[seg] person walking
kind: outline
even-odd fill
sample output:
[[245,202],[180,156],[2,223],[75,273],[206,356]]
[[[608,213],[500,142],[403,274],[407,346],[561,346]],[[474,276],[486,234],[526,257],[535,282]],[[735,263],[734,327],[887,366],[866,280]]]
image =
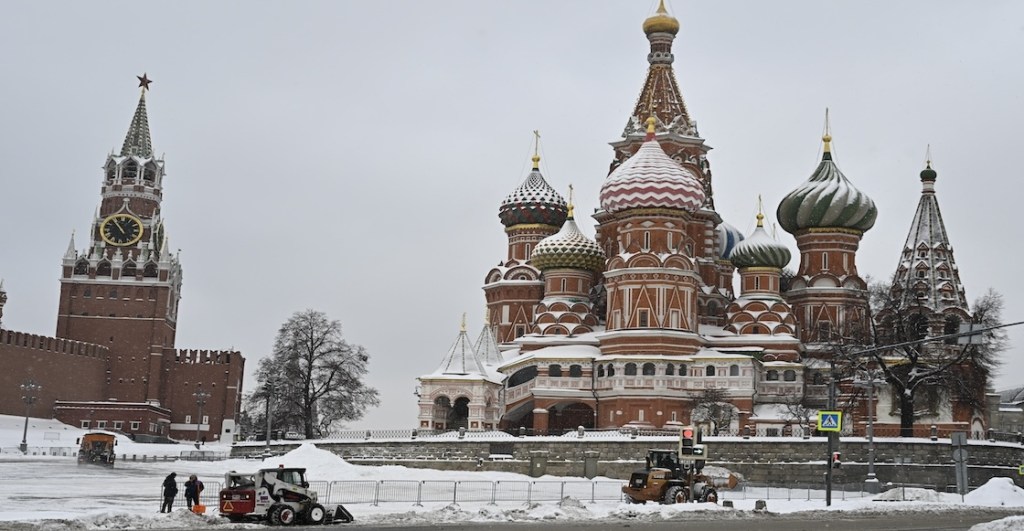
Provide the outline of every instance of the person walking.
[[172,472],[167,476],[163,482],[163,500],[160,511],[162,513],[166,512],[171,513],[173,503],[178,492],[178,488],[176,480],[176,473]]
[[204,488],[203,484],[193,473],[185,483],[185,495],[187,506],[191,512],[193,505],[200,505],[199,498]]

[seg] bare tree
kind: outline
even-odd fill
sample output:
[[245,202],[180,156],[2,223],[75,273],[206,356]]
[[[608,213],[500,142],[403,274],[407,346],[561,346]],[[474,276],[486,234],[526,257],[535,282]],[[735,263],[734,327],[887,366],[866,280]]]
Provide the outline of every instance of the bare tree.
[[367,407],[379,405],[378,391],[364,384],[369,355],[363,347],[350,344],[343,339],[341,325],[337,320],[329,320],[325,313],[312,310],[296,312],[278,331],[271,356],[261,359],[257,376],[260,386],[250,397],[250,403],[261,404],[268,394],[273,392],[275,405],[272,417],[280,423],[301,430],[307,438],[325,435],[332,422],[361,419]]
[[718,435],[723,428],[728,429],[733,421],[737,416],[737,408],[728,402],[728,397],[724,389],[708,388],[692,400],[692,407],[691,420],[695,423],[711,422],[713,426],[712,435]]
[[1007,336],[1003,330],[985,332],[978,343],[960,344],[956,338],[940,337],[958,333],[960,322],[972,322],[984,328],[1001,324],[1002,296],[991,289],[975,302],[973,315],[953,307],[939,313],[925,306],[913,304],[907,297],[895,296],[891,287],[883,284],[873,284],[870,288],[871,305],[874,315],[872,324],[873,348],[837,348],[836,352],[847,359],[853,368],[878,368],[891,388],[900,413],[900,436],[912,437],[915,419],[936,410],[943,400],[954,400],[976,411],[984,411],[988,378],[997,366],[999,353],[1007,348]]

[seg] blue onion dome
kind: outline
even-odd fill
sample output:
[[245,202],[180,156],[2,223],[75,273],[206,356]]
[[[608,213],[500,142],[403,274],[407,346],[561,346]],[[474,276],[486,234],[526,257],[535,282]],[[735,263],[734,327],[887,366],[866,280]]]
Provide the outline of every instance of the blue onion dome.
[[758,212],[757,219],[757,226],[752,234],[736,245],[729,257],[734,266],[738,268],[765,267],[781,269],[787,265],[791,259],[791,253],[788,248],[771,237],[765,230],[763,226],[764,215]]
[[541,224],[556,227],[562,226],[566,219],[568,210],[565,200],[554,188],[550,186],[539,171],[539,156],[535,154],[533,158],[533,166],[532,170],[524,182],[505,198],[499,209],[499,217],[503,225],[507,227],[523,224]]
[[655,119],[651,117],[647,119],[648,126],[647,135],[644,142],[635,154],[617,167],[606,179],[600,192],[601,207],[606,211],[612,213],[639,208],[661,208],[680,209],[693,212],[701,208],[705,200],[705,193],[702,183],[692,171],[685,168],[666,154],[655,139],[654,129]]
[[722,259],[728,259],[732,250],[740,242],[745,238],[740,230],[728,223],[722,221],[716,228],[718,239],[718,243],[716,249],[718,257]]
[[531,264],[538,269],[543,270],[558,268],[568,268],[595,271],[601,271],[605,263],[605,256],[603,251],[597,243],[586,236],[581,232],[574,220],[573,207],[570,201],[568,209],[568,216],[561,229],[558,233],[547,237],[537,243],[531,254]]
[[778,206],[777,217],[782,228],[792,234],[805,229],[832,228],[867,231],[874,225],[877,215],[877,210],[873,200],[853,186],[833,162],[830,150],[831,136],[826,134],[823,138],[825,145],[822,161],[808,180],[802,185],[787,195]]
[[643,30],[645,34],[658,33],[669,33],[674,35],[678,33],[680,25],[677,19],[669,15],[664,4],[664,0],[661,0],[656,14],[646,19],[643,24]]

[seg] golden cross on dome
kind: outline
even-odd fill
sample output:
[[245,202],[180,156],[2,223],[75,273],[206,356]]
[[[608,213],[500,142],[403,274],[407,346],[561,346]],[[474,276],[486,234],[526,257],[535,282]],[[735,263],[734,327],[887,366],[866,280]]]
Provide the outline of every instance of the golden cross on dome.
[[825,117],[825,131],[822,139],[824,143],[824,152],[829,153],[831,152],[831,148],[830,143],[832,139],[830,132],[829,114],[829,110],[830,109],[826,108]]
[[929,169],[930,167],[931,159],[930,148],[930,144],[928,144],[926,150],[926,165]]
[[569,184],[569,189],[568,212],[568,218],[573,220],[573,213],[574,209],[573,198],[574,193],[572,184]]
[[461,332],[466,332],[466,313],[464,312],[462,316],[461,327],[460,326]]
[[540,158],[539,153],[539,143],[540,135],[539,130],[534,130],[533,133],[535,137],[535,145],[534,154],[532,158],[533,164],[533,169],[538,171],[539,167],[539,162]]
[[149,90],[149,86],[154,80],[149,79],[146,73],[141,76],[136,76],[139,81],[139,86],[145,91]]
[[756,216],[757,220],[757,227],[763,227],[763,220],[765,216],[763,214],[763,203],[761,193],[758,196],[758,212]]

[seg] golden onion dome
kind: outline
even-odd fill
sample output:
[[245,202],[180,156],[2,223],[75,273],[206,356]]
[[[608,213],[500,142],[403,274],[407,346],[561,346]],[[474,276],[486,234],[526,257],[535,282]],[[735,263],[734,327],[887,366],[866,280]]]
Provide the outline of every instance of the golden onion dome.
[[664,0],[661,0],[656,14],[646,19],[643,24],[643,31],[649,35],[653,33],[664,33],[677,34],[680,28],[679,22],[676,18],[669,15],[664,5]]

